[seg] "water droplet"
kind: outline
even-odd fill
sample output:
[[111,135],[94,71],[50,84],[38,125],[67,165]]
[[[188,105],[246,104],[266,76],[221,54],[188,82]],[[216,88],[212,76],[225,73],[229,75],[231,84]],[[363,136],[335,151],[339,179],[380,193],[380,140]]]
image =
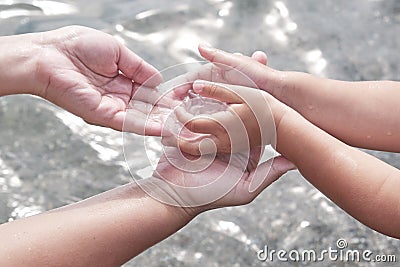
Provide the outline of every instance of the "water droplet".
[[308,109],[311,110],[315,109],[314,108],[313,105],[308,105]]
[[387,136],[392,136],[393,135],[392,132],[387,132]]
[[306,221],[302,221],[300,224],[301,229],[302,228],[305,228],[309,226],[310,226],[310,222]]

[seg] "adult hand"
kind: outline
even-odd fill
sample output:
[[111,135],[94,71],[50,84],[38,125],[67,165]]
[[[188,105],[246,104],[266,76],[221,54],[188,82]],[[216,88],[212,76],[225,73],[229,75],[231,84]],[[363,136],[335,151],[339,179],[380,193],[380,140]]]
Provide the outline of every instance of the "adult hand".
[[143,85],[134,85],[134,91],[125,120],[123,131],[126,132],[132,132],[143,135],[160,136],[170,133],[165,125],[168,118],[173,112],[174,108],[182,104],[185,95],[179,95],[174,91],[163,92],[162,90],[148,88]]
[[154,174],[153,185],[145,187],[145,191],[154,197],[169,204],[184,207],[190,212],[198,213],[207,210],[228,206],[243,205],[249,203],[269,185],[288,171],[294,169],[294,165],[282,156],[277,157],[258,165],[261,149],[253,149],[247,156],[244,154],[232,154],[231,156],[224,154],[219,154],[212,160],[210,165],[203,169],[195,170],[193,164],[198,165],[197,158],[189,155],[184,155],[189,162],[189,164],[183,163],[179,150],[175,148],[171,148],[161,158]]
[[42,85],[35,93],[82,118],[89,123],[112,128],[121,131],[126,114],[126,109],[133,93],[134,84],[142,84],[148,81],[145,85],[149,87],[155,87],[163,80],[157,70],[131,51],[116,39],[106,33],[92,29],[78,26],[72,26],[42,33],[39,43],[42,47],[37,65],[37,76]]

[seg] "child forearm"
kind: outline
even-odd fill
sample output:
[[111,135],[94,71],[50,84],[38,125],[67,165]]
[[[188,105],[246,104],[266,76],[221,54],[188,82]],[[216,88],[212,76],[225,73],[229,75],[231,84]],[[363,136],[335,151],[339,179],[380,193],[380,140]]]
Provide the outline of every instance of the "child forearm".
[[288,111],[281,120],[277,130],[278,142],[277,147],[278,151],[295,164],[304,177],[333,201],[358,220],[370,227],[385,234],[400,238],[400,203],[397,190],[400,186],[400,171],[385,163],[369,155],[347,145],[336,139],[317,127],[310,123],[296,112]]
[[305,73],[291,72],[283,72],[281,82],[277,88],[271,89],[274,96],[294,109],[314,124],[339,139],[350,145],[371,149],[399,152],[400,148],[400,108],[398,101],[400,97],[400,83],[389,81],[349,82],[325,79],[319,78]]
[[381,81],[375,82],[346,82],[319,78],[306,73],[278,71],[261,64],[253,59],[245,56],[231,54],[221,50],[205,46],[199,46],[200,55],[211,62],[230,66],[248,76],[253,83],[249,84],[248,79],[241,79],[231,73],[230,68],[217,67],[222,74],[223,80],[219,82],[253,87],[254,83],[261,89],[271,94],[276,98],[293,108],[314,124],[350,145],[373,149],[392,151],[396,152],[400,151],[400,120],[398,114],[400,114],[400,106],[397,101],[400,97],[400,82]]
[[165,205],[146,195],[134,182],[96,196],[84,201],[52,211],[1,225],[0,232],[3,242],[0,251],[0,266],[119,266],[149,247],[171,235],[190,221],[194,217],[182,209]]

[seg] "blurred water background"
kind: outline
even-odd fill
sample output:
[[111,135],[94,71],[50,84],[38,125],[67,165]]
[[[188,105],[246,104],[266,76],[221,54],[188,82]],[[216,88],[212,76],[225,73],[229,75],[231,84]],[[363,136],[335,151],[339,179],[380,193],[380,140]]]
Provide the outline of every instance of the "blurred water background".
[[[267,51],[271,67],[286,70],[306,71],[322,76],[345,80],[400,79],[400,1],[394,0],[326,0],[279,1],[267,0],[232,1],[216,0],[171,0],[19,1],[0,1],[0,36],[48,30],[72,24],[84,25],[105,31],[120,38],[129,47],[160,70],[179,63],[196,61],[200,59],[196,49],[199,42],[205,41],[228,51],[249,54],[256,50]],[[400,242],[370,230],[346,214],[305,181],[298,172],[291,172],[270,187],[248,206],[212,211],[200,216],[176,234],[129,262],[127,266],[397,266],[400,259]],[[130,177],[122,153],[122,134],[111,130],[88,125],[79,119],[40,99],[28,96],[9,96],[0,98],[0,223],[31,215],[77,201],[130,181]],[[368,249],[377,254],[392,254],[397,256],[397,263],[345,263],[341,262],[313,263],[259,262],[255,253],[266,244],[271,249],[312,249],[321,250],[335,247],[339,238],[347,239],[350,249]],[[400,167],[400,158],[398,154],[368,151],[394,166]],[[137,166],[143,166],[143,154],[137,153]],[[131,140],[131,147],[135,147],[135,140]],[[143,141],[139,136],[136,142]]]

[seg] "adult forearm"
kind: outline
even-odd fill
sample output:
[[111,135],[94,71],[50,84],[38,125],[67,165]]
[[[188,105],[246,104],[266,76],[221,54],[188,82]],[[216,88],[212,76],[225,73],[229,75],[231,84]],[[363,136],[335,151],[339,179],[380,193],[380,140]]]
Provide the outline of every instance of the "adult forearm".
[[398,170],[387,164],[369,155],[347,145],[336,139],[312,124],[295,112],[289,111],[282,119],[278,128],[278,151],[295,164],[304,177],[323,193],[355,218],[372,228],[391,236],[400,237],[400,203],[397,193],[393,188],[400,188],[400,175]]
[[33,34],[27,34],[12,36],[6,36],[0,37],[0,96],[15,94],[33,94],[36,88],[40,87],[37,75],[37,66],[38,58],[42,55],[39,43],[40,43],[41,33],[37,33]]
[[5,224],[0,226],[0,235],[4,241],[0,251],[0,266],[119,266],[144,250],[167,237],[181,228],[193,218],[182,209],[162,204],[146,195],[134,182],[96,196],[84,201],[49,212]]
[[274,96],[294,109],[314,124],[332,135],[350,145],[366,148],[396,152],[400,151],[400,109],[398,102],[400,98],[400,83],[388,81],[348,82],[319,78],[306,73],[286,72],[282,74],[281,84],[272,91]]

